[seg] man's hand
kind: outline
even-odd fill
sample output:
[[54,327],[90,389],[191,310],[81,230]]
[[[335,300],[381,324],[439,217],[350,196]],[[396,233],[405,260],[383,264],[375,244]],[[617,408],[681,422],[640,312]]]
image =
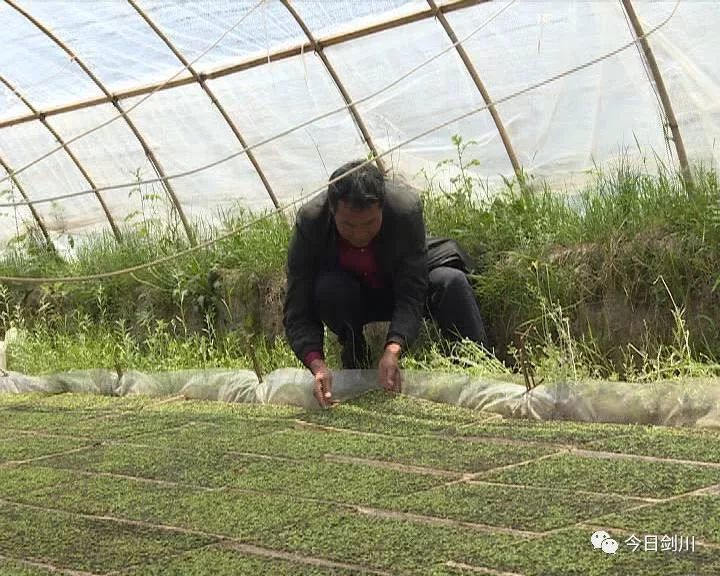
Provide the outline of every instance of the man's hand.
[[396,343],[390,343],[386,345],[384,353],[379,363],[379,383],[383,386],[386,391],[399,393],[401,390],[401,381],[399,365],[399,359],[401,351],[400,345]]
[[315,380],[314,385],[314,395],[321,407],[326,408],[330,407],[335,404],[332,398],[332,374],[323,359],[316,359],[309,366]]

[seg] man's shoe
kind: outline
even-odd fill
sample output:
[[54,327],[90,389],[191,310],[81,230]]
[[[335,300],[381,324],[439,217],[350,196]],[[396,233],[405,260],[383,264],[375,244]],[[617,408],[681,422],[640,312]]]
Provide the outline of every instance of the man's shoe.
[[366,341],[360,330],[358,336],[348,338],[342,345],[341,360],[344,369],[369,369],[371,353]]

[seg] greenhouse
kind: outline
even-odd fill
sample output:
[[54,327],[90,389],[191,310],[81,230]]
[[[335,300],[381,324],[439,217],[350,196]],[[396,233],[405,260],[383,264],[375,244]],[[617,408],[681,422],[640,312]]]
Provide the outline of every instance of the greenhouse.
[[720,9],[712,0],[7,0],[0,4],[0,472],[0,574],[109,576],[213,574],[595,576],[720,574],[720,155],[720,35]]

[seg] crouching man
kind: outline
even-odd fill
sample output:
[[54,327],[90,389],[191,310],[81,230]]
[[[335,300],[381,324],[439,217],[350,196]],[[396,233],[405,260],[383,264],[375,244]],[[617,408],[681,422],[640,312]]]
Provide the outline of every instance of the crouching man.
[[[463,270],[467,263],[464,255],[451,240],[427,240],[421,202],[417,193],[407,185],[387,182],[374,164],[368,164],[328,186],[327,190],[303,206],[297,216],[287,262],[287,288],[284,306],[284,329],[293,351],[315,377],[314,395],[322,407],[332,404],[332,375],[324,359],[324,324],[337,336],[342,347],[342,364],[345,369],[368,368],[370,353],[363,335],[363,326],[369,322],[390,321],[383,353],[378,365],[379,381],[387,391],[400,391],[400,374],[398,363],[401,354],[417,336],[424,316],[433,318],[447,339],[468,338],[488,348],[488,340],[473,291]],[[331,181],[364,162],[360,160],[343,165],[331,175]]]

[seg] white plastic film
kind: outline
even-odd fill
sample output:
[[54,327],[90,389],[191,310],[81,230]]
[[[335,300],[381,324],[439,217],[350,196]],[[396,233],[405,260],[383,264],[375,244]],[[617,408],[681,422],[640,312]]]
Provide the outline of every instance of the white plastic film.
[[[147,16],[156,24],[188,61],[194,61],[193,67],[199,72],[207,72],[245,59],[262,56],[272,50],[296,45],[305,41],[303,32],[279,0],[267,0],[261,3],[257,0],[247,0],[227,2],[219,2],[215,0],[203,0],[191,2],[180,2],[164,0],[148,0],[137,3]],[[227,32],[229,32],[209,52],[208,48]],[[238,27],[229,30],[239,22]]]
[[[209,83],[229,114],[235,121],[249,144],[255,144],[307,121],[325,112],[342,107],[344,102],[338,89],[317,55],[310,53],[244,71],[234,76],[221,78]],[[276,195],[283,202],[291,201],[323,185],[334,170],[348,160],[366,157],[369,151],[363,143],[359,132],[347,110],[341,111],[257,148],[253,152],[266,173]]]
[[[380,149],[385,150],[432,127],[484,105],[483,100],[456,51],[452,49],[389,90],[359,105],[357,110],[365,120],[373,137],[381,143]],[[389,30],[329,48],[328,55],[335,62],[338,73],[350,92],[360,98],[373,93],[385,86],[391,79],[402,75],[451,45],[450,39],[440,25],[432,20],[425,20],[404,26],[411,42],[399,42],[398,30]],[[483,111],[418,139],[392,154],[392,166],[412,175],[424,168],[433,171],[438,160],[455,157],[451,136],[457,134],[468,140],[473,139],[485,144],[487,150],[492,150],[491,158],[482,158],[485,165],[492,163],[494,172],[512,172],[508,158],[500,142],[499,136],[488,111]]]
[[[521,384],[497,377],[481,377],[458,374],[408,370],[401,373],[403,394],[510,418],[519,418],[538,421],[564,420],[582,422],[678,426],[720,429],[720,389],[717,378],[693,378],[642,384],[604,381],[562,381],[540,385],[529,391]],[[306,370],[283,367],[268,374],[260,381],[253,371],[217,369],[149,373],[130,371],[122,374],[102,369],[77,371],[32,378],[15,372],[0,374],[0,393],[47,392],[53,393],[72,392],[120,396],[137,395],[156,397],[178,396],[190,399],[297,406],[309,410],[320,409],[313,393],[314,383],[312,375]],[[333,401],[345,402],[369,391],[383,388],[378,383],[376,370],[333,370]]]
[[313,0],[299,0],[291,3],[293,7],[311,32],[316,38],[350,32],[362,28],[429,8],[428,3],[424,0],[365,0],[361,2],[354,0],[335,0],[328,2]]
[[[21,205],[19,206],[0,208],[0,245],[4,245],[13,238],[17,239],[23,235],[29,227],[36,227],[37,224],[31,213],[30,209],[26,206]],[[0,186],[0,201],[10,203],[23,201],[22,196],[14,181],[10,179]],[[4,169],[0,168],[0,177],[4,177],[8,174]]]
[[22,2],[24,8],[45,25],[90,69],[108,91],[113,92],[131,87],[150,83],[175,73],[181,66],[159,37],[154,33],[129,3],[112,0],[86,1],[56,0],[49,2],[42,0]]
[[[16,179],[24,189],[30,200],[44,199],[81,190],[88,187],[87,182],[72,161],[65,152],[61,151],[16,176]],[[35,205],[35,209],[42,219],[48,231],[53,237],[73,233],[78,233],[107,228],[107,219],[96,197],[90,194],[78,197]],[[0,131],[0,154],[12,170],[16,169],[57,144],[53,136],[41,122],[34,121],[30,123],[13,126]]]
[[[39,29],[25,17],[4,2],[0,7],[0,72],[35,108],[42,109],[102,95],[101,91],[92,82],[76,63]],[[8,118],[16,115],[3,112],[1,118]],[[52,29],[54,23],[51,18],[46,24]],[[56,2],[48,2],[50,6]]]
[[[673,142],[640,49],[636,45],[609,59],[497,106],[498,113],[523,169],[557,184],[582,185],[591,169],[625,155],[655,165],[654,155],[670,167],[678,168]],[[444,15],[459,39],[487,24],[463,45],[492,100],[499,100],[624,45],[635,37],[620,2],[517,1],[483,2],[450,9]],[[179,60],[129,3],[113,2],[34,1],[19,4],[73,50],[111,91],[165,82],[181,68]],[[715,23],[720,16],[715,0],[681,1],[668,25],[649,38],[672,103],[690,160],[718,164],[720,150],[716,143],[720,128],[720,59],[713,57],[720,49]],[[203,73],[306,43],[306,36],[280,1],[269,0],[250,13],[258,2],[177,2],[141,1],[138,5],[189,61],[195,59],[227,31],[227,35],[194,66]],[[256,143],[344,104],[338,89],[317,55],[310,51],[207,81],[249,145]],[[454,49],[357,109],[379,152],[485,104],[464,63]],[[192,84],[157,92],[130,114],[168,175],[194,168],[239,151],[238,140],[198,85]],[[26,17],[6,3],[0,6],[0,74],[40,112],[102,96],[101,91],[71,58]],[[343,162],[369,154],[351,113],[343,111],[254,150],[258,161],[281,204],[324,185],[329,174]],[[351,99],[358,100],[383,87],[451,44],[438,19],[430,17],[323,48]],[[471,173],[491,183],[514,172],[491,114],[484,110],[412,142],[385,159],[385,164],[409,175],[435,173],[437,163],[455,156],[452,134],[478,143],[466,150],[465,161],[478,160]],[[172,183],[189,215],[209,218],[237,202],[255,211],[272,206],[267,192],[247,158],[240,157]],[[98,186],[156,177],[139,143],[121,119],[71,145]],[[295,0],[292,5],[317,39],[341,34],[428,9],[426,1],[376,0],[372,2]],[[31,198],[45,198],[90,187],[62,150],[17,177]],[[52,234],[79,234],[107,227],[107,220],[93,195],[37,207]],[[58,145],[37,120],[0,127],[0,156],[15,170]],[[106,102],[47,117],[66,140],[116,113]],[[672,14],[675,0],[632,2],[646,32]],[[110,193],[106,200],[118,223],[137,209],[128,189]],[[30,112],[5,86],[0,91],[0,123]],[[0,243],[6,243],[19,210],[0,209]],[[142,96],[120,100],[126,110]],[[6,180],[0,190],[12,189]]]
[[[714,32],[712,23],[720,12],[717,2],[696,1],[681,3],[675,15],[666,28],[661,30],[649,40],[662,75],[679,127],[681,135],[689,157],[712,165],[717,170],[720,158],[720,61],[716,56],[720,51],[720,37]],[[645,29],[669,15],[675,3],[665,2],[636,2],[635,9]]]
[[[95,185],[101,187],[154,178],[156,174],[140,143],[123,118],[117,118],[102,128],[68,145]],[[49,123],[65,141],[69,141],[78,135],[94,127],[109,121],[117,116],[118,112],[112,105],[108,104],[85,109],[64,113],[47,118]],[[113,218],[121,226],[135,212],[143,209],[142,194],[162,193],[162,186],[149,184],[100,192]],[[52,181],[46,181],[44,187],[48,190],[53,190],[53,195],[59,194]],[[77,191],[90,189],[88,182],[83,180]],[[62,202],[71,204],[75,199]]]
[[[556,181],[569,180],[593,167],[593,162],[615,158],[624,154],[637,158],[637,144],[649,155],[654,149],[666,162],[667,154],[657,102],[646,76],[638,50],[634,47],[607,60],[498,105],[498,109],[523,168],[529,172]],[[523,3],[523,10],[508,10],[485,31],[478,34],[464,44],[493,100],[498,100],[571,69],[611,51],[634,38],[625,21],[621,4],[614,2],[538,2]],[[464,11],[448,14],[447,18],[460,38],[486,19],[493,8],[487,3]],[[472,156],[481,160],[481,171],[494,171],[488,164],[488,145],[472,150]]]
[[[243,149],[228,124],[222,117],[218,109],[199,85],[195,84],[159,93],[131,113],[133,119],[167,175],[183,172],[232,154]],[[256,171],[245,155],[241,155],[215,167],[190,176],[171,180],[170,183],[188,217],[212,219],[219,211],[238,204],[256,211],[273,205]],[[129,99],[126,104],[131,105],[137,99]]]

